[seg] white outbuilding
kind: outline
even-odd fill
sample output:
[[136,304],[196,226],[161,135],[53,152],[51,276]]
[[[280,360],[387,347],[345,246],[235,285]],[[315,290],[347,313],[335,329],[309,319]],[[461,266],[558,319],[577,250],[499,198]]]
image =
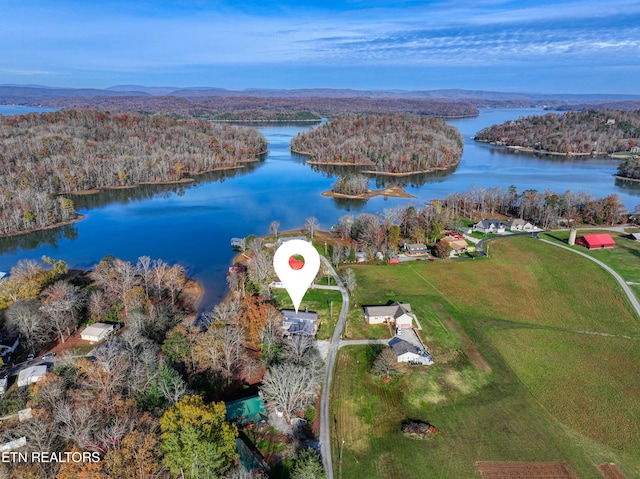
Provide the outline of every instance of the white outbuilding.
[[96,323],[85,328],[81,333],[81,339],[84,340],[89,341],[93,343],[101,341],[109,336],[114,329],[114,325],[110,324],[102,323]]
[[18,375],[18,387],[23,387],[33,383],[37,382],[45,377],[47,372],[47,365],[39,365],[35,366],[28,367],[20,371]]

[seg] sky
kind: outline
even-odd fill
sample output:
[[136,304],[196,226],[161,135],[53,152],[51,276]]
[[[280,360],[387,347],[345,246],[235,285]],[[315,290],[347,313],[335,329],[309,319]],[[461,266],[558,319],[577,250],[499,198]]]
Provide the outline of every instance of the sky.
[[481,0],[403,1],[266,0],[186,1],[52,0],[0,1],[0,84],[35,84],[62,87],[84,87],[101,88],[125,84],[180,87],[205,86],[239,90],[249,88],[348,88],[364,90],[428,90],[453,88],[528,93],[573,93],[640,94],[640,1],[636,0]]

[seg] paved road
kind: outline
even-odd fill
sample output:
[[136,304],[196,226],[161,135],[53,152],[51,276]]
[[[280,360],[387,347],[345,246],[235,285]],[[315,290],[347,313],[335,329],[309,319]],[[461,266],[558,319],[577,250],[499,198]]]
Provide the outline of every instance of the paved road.
[[349,307],[349,297],[346,288],[330,263],[325,257],[321,256],[321,259],[333,276],[342,295],[342,306],[337,324],[329,346],[327,357],[325,362],[326,372],[322,390],[320,405],[320,442],[322,459],[326,474],[327,479],[333,479],[333,474],[330,439],[330,427],[329,406],[331,389],[336,357],[340,345],[342,334],[346,321],[347,314]]
[[584,257],[594,262],[612,275],[620,285],[627,296],[632,306],[635,310],[637,315],[640,317],[640,303],[631,289],[624,279],[615,271],[612,268],[601,261],[585,253],[563,245],[547,240],[541,238],[537,238],[541,241],[554,246],[567,250]]

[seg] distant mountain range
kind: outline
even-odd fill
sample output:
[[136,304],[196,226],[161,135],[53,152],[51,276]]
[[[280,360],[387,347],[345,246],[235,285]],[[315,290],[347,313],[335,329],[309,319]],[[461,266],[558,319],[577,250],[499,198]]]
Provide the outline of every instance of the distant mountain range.
[[305,89],[254,89],[234,90],[212,87],[151,87],[136,85],[117,85],[105,89],[87,88],[62,88],[34,85],[0,84],[0,101],[5,102],[13,98],[24,101],[29,99],[78,98],[125,96],[141,97],[154,96],[195,97],[239,97],[304,98],[365,98],[380,99],[389,98],[465,100],[475,102],[533,102],[540,104],[546,101],[554,102],[587,103],[595,102],[640,101],[640,95],[608,94],[553,94],[451,89],[416,91],[394,90],[364,90],[317,88]]

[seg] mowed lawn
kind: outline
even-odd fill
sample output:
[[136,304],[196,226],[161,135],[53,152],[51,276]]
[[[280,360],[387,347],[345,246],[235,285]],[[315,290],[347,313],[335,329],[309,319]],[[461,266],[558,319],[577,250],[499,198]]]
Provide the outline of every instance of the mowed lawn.
[[[387,266],[355,266],[358,282],[356,301],[359,305],[386,303],[389,299],[410,302],[422,324],[427,345],[441,360],[433,367],[408,370],[400,379],[386,385],[369,373],[369,355],[366,347],[351,347],[340,350],[332,394],[332,436],[335,474],[339,478],[341,439],[345,439],[342,454],[342,477],[437,477],[441,478],[480,477],[473,464],[479,460],[542,461],[566,461],[582,479],[601,477],[594,465],[603,462],[617,462],[629,478],[640,477],[640,341],[640,325],[612,277],[585,259],[528,237],[495,240],[491,244],[491,257],[487,260],[424,262]],[[405,438],[399,430],[403,420],[415,418],[430,421],[442,432],[429,442]],[[493,371],[474,370],[461,352],[464,343],[451,324],[452,319],[461,324]]]

